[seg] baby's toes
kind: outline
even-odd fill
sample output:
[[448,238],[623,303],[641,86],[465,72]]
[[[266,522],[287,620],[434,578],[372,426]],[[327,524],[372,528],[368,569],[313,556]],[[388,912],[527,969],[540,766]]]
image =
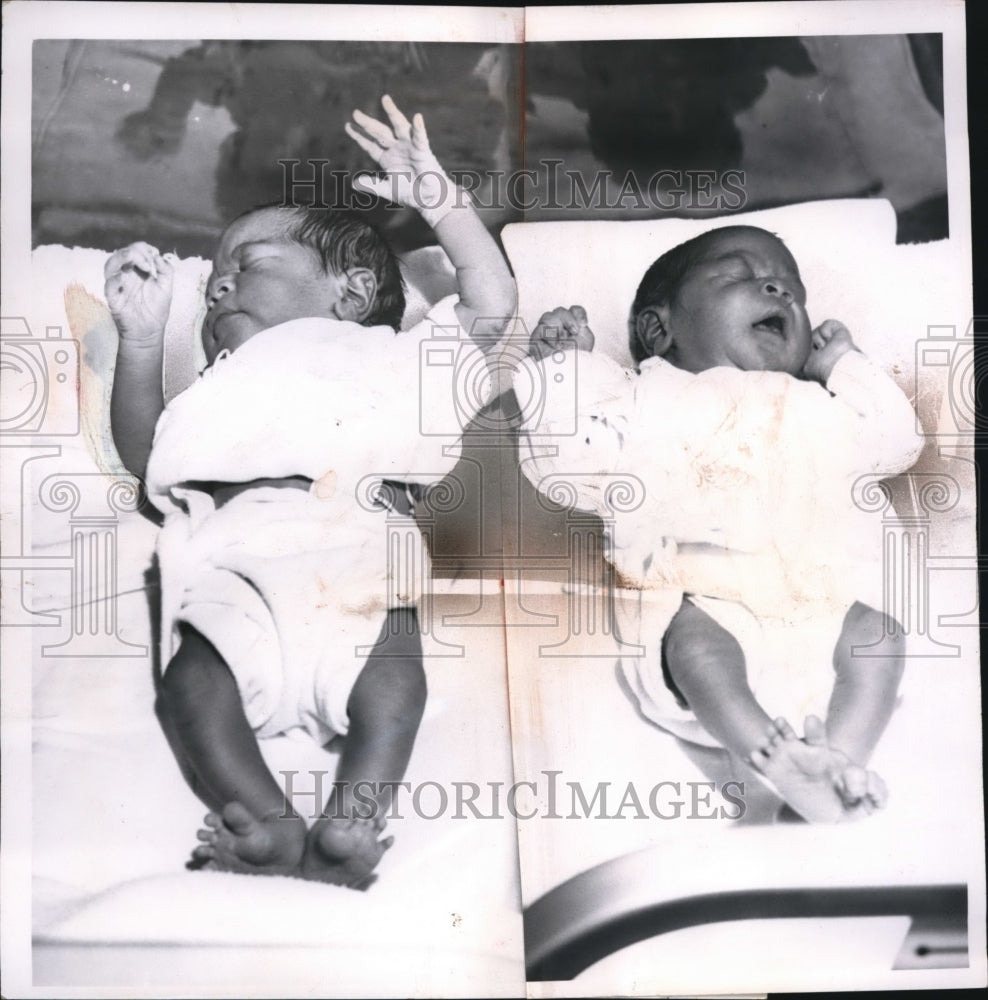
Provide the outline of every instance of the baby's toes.
[[352,854],[355,839],[354,832],[355,819],[350,818],[345,819],[335,819],[320,826],[317,833],[318,844],[322,852],[328,859],[336,861],[343,861]]
[[395,839],[391,836],[379,840],[380,831],[375,820],[362,820],[363,828],[360,833],[360,838],[362,845],[362,852],[375,866],[384,854],[392,845]]
[[244,805],[236,801],[232,801],[222,808],[222,822],[225,827],[237,836],[247,836],[257,825],[257,821]]
[[751,765],[757,772],[764,772],[772,759],[772,747],[767,744],[753,750],[747,758],[747,763]]
[[351,832],[354,839],[366,845],[372,845],[378,842],[379,830],[376,819],[364,818],[361,817],[354,820]]
[[215,851],[212,845],[202,844],[193,849],[190,859],[186,864],[187,870],[201,870],[215,868]]
[[788,740],[795,739],[796,735],[785,719],[779,717],[771,722],[765,732],[765,738],[759,748],[767,755],[771,756],[781,744]]
[[856,765],[851,765],[844,769],[836,783],[837,791],[845,805],[851,806],[860,803],[868,793],[868,781],[867,772],[862,768]]
[[808,715],[804,721],[804,738],[806,743],[815,746],[822,746],[827,745],[827,734],[824,722],[817,715]]
[[865,796],[870,803],[876,808],[880,809],[886,806],[888,799],[888,791],[887,786],[883,779],[874,771],[866,771],[866,778],[867,784]]
[[771,723],[768,729],[768,737],[772,745],[776,746],[782,742],[798,739],[798,735],[789,723],[784,717],[777,717]]

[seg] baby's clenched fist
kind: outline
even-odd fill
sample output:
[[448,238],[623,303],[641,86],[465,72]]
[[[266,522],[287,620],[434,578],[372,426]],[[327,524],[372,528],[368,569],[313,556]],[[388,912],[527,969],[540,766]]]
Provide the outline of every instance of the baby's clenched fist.
[[106,299],[122,339],[134,342],[154,341],[162,337],[169,314],[177,258],[171,254],[163,255],[147,243],[137,242],[115,252],[108,258],[104,270]]
[[568,309],[559,307],[542,315],[530,338],[529,354],[538,361],[556,352],[570,348],[578,350],[592,351],[595,341],[595,337],[588,325],[586,312],[581,306],[575,305]]
[[804,378],[826,385],[837,361],[849,352],[856,349],[850,333],[844,325],[835,319],[827,319],[812,331],[811,349],[802,373]]

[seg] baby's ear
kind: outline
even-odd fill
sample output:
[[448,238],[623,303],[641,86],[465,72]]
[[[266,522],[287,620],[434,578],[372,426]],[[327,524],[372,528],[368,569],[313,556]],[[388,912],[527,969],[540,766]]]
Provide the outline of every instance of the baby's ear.
[[346,281],[336,308],[338,318],[359,323],[363,321],[372,310],[377,294],[377,279],[371,270],[366,268],[353,268],[345,274]]
[[667,328],[663,314],[664,310],[660,307],[648,306],[641,310],[634,319],[635,335],[646,357],[664,356],[671,346],[672,341]]

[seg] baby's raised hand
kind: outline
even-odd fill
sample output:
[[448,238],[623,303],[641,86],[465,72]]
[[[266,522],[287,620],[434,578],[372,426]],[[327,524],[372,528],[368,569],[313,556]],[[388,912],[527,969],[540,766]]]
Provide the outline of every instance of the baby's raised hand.
[[536,360],[540,360],[556,352],[570,348],[578,350],[592,351],[595,341],[595,337],[588,325],[586,312],[580,305],[574,305],[569,308],[559,307],[542,315],[530,338],[529,354]]
[[803,377],[826,385],[833,369],[839,359],[849,352],[856,349],[851,335],[845,326],[837,320],[827,319],[812,331],[812,348],[803,369]]
[[176,259],[172,254],[162,255],[148,243],[138,242],[115,252],[108,258],[104,270],[106,299],[122,339],[134,342],[154,341],[162,337],[168,317],[171,301]]
[[409,121],[386,94],[380,102],[390,121],[390,127],[358,110],[353,111],[353,118],[363,131],[359,131],[348,121],[345,126],[346,133],[368,153],[388,176],[383,178],[360,174],[354,180],[354,186],[397,204],[415,208],[432,227],[451,208],[459,195],[454,183],[448,178],[430,148],[422,116],[418,113]]

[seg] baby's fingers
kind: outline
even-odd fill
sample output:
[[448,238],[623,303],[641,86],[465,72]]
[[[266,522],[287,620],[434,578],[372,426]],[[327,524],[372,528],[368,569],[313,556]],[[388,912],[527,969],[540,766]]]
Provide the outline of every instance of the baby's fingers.
[[[346,122],[344,126],[345,132],[369,155],[377,162],[379,163],[386,150],[381,145],[356,130],[350,122]],[[355,118],[358,112],[354,112]]]
[[[389,127],[356,108],[352,114],[354,121],[383,149],[387,149],[395,143],[395,135]],[[356,140],[363,146],[351,125],[347,123],[345,127],[349,135]]]
[[162,259],[160,254],[156,248],[145,242],[136,242],[111,254],[104,267],[104,277],[108,279],[126,269],[138,269],[152,276],[157,276],[157,263]]
[[411,140],[415,148],[421,151],[427,151],[431,152],[423,117],[420,113],[416,113],[413,118],[412,125]]
[[551,331],[557,336],[564,334],[575,335],[586,322],[586,314],[579,305],[569,308],[559,307],[549,312],[544,313],[540,318],[536,330],[544,330]]
[[[411,124],[389,95],[384,95],[381,100],[382,106],[389,118],[395,137],[400,140],[406,140],[411,136],[412,128]],[[415,115],[416,119],[421,119],[420,115]]]
[[561,308],[557,311],[562,322],[563,329],[567,335],[576,336],[588,327],[587,313],[583,307],[578,305],[573,305],[568,309]]
[[814,347],[820,348],[831,341],[836,336],[846,336],[850,338],[849,332],[842,322],[835,319],[826,319],[815,328],[812,332],[812,339]]
[[530,344],[533,349],[538,349],[544,347],[551,351],[555,350],[558,343],[563,338],[561,334],[561,328],[557,325],[549,325],[540,323],[533,332],[530,339]]

